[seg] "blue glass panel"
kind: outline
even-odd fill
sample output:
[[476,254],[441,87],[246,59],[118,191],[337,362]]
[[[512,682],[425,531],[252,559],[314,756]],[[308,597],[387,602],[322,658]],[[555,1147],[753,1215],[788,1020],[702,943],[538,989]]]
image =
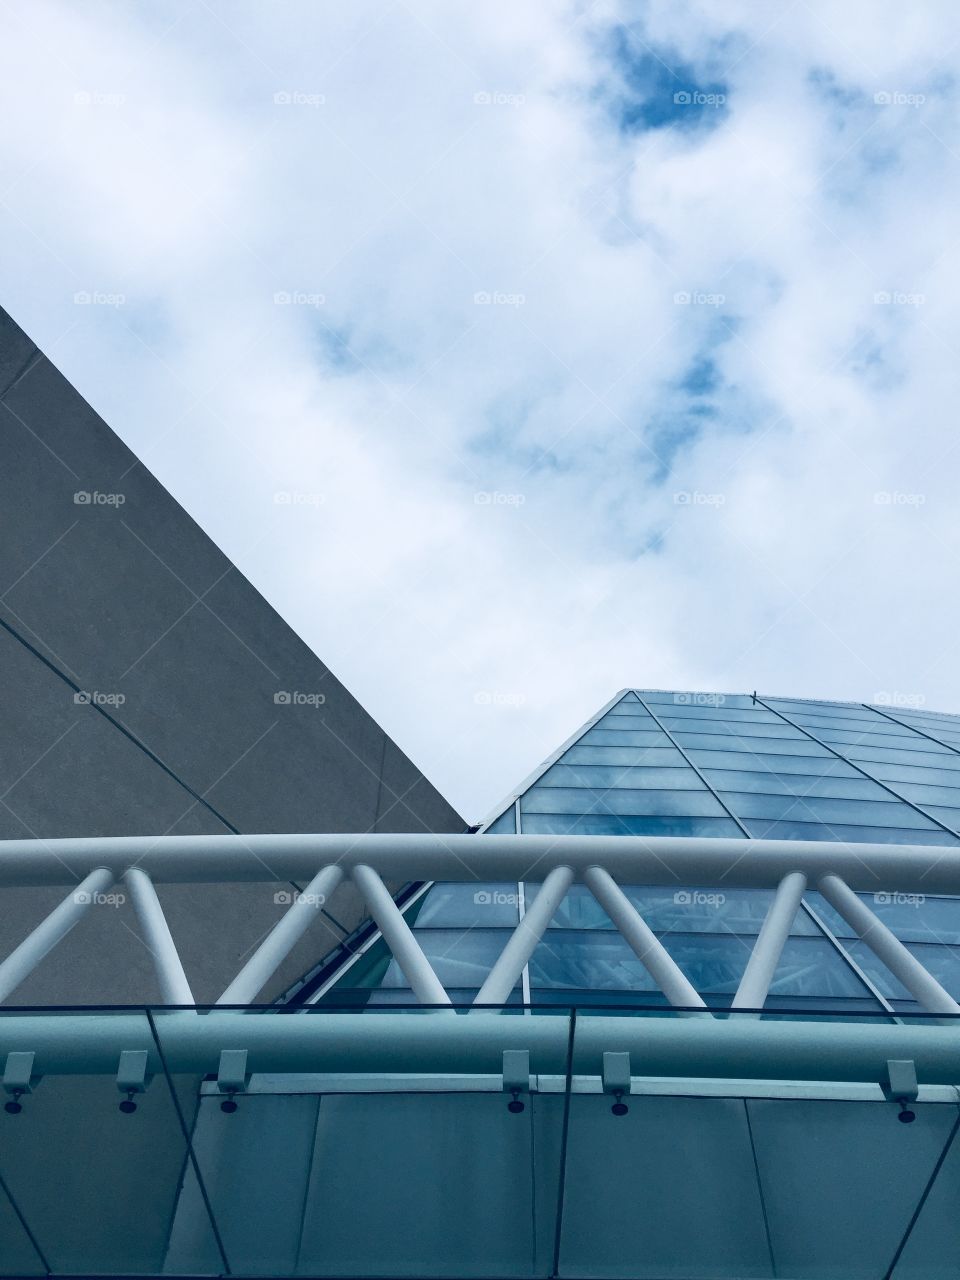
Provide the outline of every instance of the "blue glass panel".
[[960,741],[960,734],[951,730],[947,730],[939,726],[935,728],[931,726],[916,726],[915,730],[921,737],[924,742],[932,739],[953,745],[956,750]]
[[878,734],[867,731],[844,731],[825,729],[816,733],[826,743],[842,747],[851,746],[867,748],[879,748],[883,751],[892,750],[903,750],[912,751],[916,749],[912,744],[916,743],[926,752],[950,754],[950,749],[913,735],[911,738]]
[[689,751],[689,758],[698,766],[704,768],[710,767],[752,771],[768,770],[775,773],[782,772],[809,774],[812,768],[823,775],[859,777],[863,775],[847,762],[828,756],[818,756],[815,763],[811,763],[812,753],[822,750],[814,744],[810,744],[813,750],[809,753],[793,755],[762,755],[752,752],[727,750],[719,751],[693,749]]
[[840,728],[840,730],[854,730],[854,728],[863,728],[873,733],[905,733],[909,735],[914,732],[903,724],[897,724],[880,716],[874,716],[873,712],[860,712],[859,716],[835,716],[828,712],[790,712],[790,720],[797,724],[808,724],[812,727],[816,724],[821,724],[825,728]]
[[597,727],[589,730],[578,740],[578,745],[609,746],[633,746],[653,749],[662,748],[665,759],[651,759],[651,763],[669,764],[676,762],[672,759],[679,754],[670,747],[669,739],[660,729],[649,732],[631,731],[618,732],[610,729]]
[[[624,892],[637,908],[650,928],[660,934],[667,932],[757,934],[773,897],[773,891],[765,889],[741,889],[701,886],[622,886]],[[792,930],[793,934],[818,935],[819,931],[809,916],[799,910]]]
[[882,763],[926,766],[935,769],[945,769],[954,767],[960,770],[960,758],[949,754],[926,750],[900,749],[886,749],[878,747],[848,747],[842,753],[849,759],[859,761],[874,761]]
[[[418,1010],[420,1006],[417,998],[410,988],[389,987],[376,990],[365,999],[365,1007],[380,1006],[406,1006],[406,1012]],[[471,1006],[480,988],[447,988],[447,993],[452,1004],[456,1007],[463,1009]],[[522,1006],[522,991],[519,984],[505,1002],[509,1006]]]
[[565,752],[562,758],[562,763],[571,763],[665,767],[690,769],[681,754],[673,747],[662,750],[628,746],[609,746],[583,745],[582,740]]
[[644,732],[660,732],[656,721],[645,713],[637,715],[608,715],[600,719],[594,727],[617,732],[637,731]]
[[521,799],[521,813],[567,813],[574,814],[601,813],[645,815],[726,816],[726,811],[709,790],[661,790],[620,788],[603,791],[581,788],[540,787],[535,785]]
[[929,845],[958,845],[958,839],[939,829],[923,830],[912,828],[868,826],[853,826],[838,824],[827,825],[808,822],[776,821],[744,818],[742,820],[753,838],[812,840],[834,840],[855,843],[881,843]]
[[877,824],[902,828],[932,829],[933,823],[888,794],[885,800],[873,801],[807,796],[764,794],[753,792],[732,792],[722,794],[722,799],[738,817],[761,817],[865,826]]
[[[444,987],[479,989],[510,936],[510,929],[467,928],[463,929],[427,929],[416,931],[417,941]],[[407,987],[407,981],[395,960],[391,960],[381,984],[385,987]]]
[[923,743],[932,740],[949,744],[956,750],[960,750],[960,735],[954,725],[946,726],[941,724],[937,725],[927,724],[922,725],[918,724],[911,727],[920,737]]
[[751,754],[757,753],[764,756],[780,752],[792,752],[797,748],[801,754],[806,753],[807,741],[801,738],[792,738],[788,740],[753,737],[747,738],[737,735],[706,734],[677,731],[674,736],[679,746],[685,749],[721,750],[740,751]]
[[[902,781],[936,785],[955,786],[960,785],[960,771],[951,766],[935,769],[920,765],[912,766],[901,764],[888,764],[877,762],[870,762],[863,765],[864,770],[872,776],[890,783]],[[948,759],[942,756],[944,762]]]
[[755,940],[752,936],[744,938],[729,934],[692,934],[668,933],[660,940],[697,991],[703,996],[718,994],[733,995],[738,986]]
[[960,716],[954,713],[945,713],[909,707],[884,708],[887,714],[893,715],[896,719],[909,723],[915,723],[922,726],[939,726],[943,728],[952,728],[960,732]]
[[[806,774],[790,774],[756,771],[707,769],[703,772],[707,782],[719,791],[771,793],[806,796],[818,796],[854,799],[892,799],[891,794],[877,783],[862,777],[822,777]],[[960,790],[957,795],[960,804]]]
[[891,891],[864,893],[859,895],[884,924],[904,942],[937,943],[960,945],[960,898],[935,897]]
[[960,775],[958,775],[954,786],[931,784],[914,783],[906,781],[896,781],[895,790],[902,796],[926,807],[927,804],[960,807]]
[[601,990],[654,991],[659,990],[644,966],[626,942],[616,932],[551,930],[534,951],[529,964],[530,989],[547,988]]
[[832,730],[846,732],[862,731],[880,734],[887,734],[915,739],[916,735],[910,729],[876,717],[867,717],[866,712],[862,718],[846,717],[834,717],[822,715],[796,714],[789,716],[792,722],[810,729],[819,736],[821,731]]
[[525,834],[592,834],[615,835],[623,834],[743,837],[742,831],[732,819],[685,817],[634,816],[594,814],[584,816],[536,813],[523,816],[523,829]]
[[626,990],[621,988],[592,991],[581,989],[540,987],[531,990],[530,1003],[536,1008],[548,1005],[551,1009],[590,1008],[601,1007],[603,1012],[615,1013],[619,1010],[644,1009],[652,1008],[656,1010],[670,1007],[669,1001],[657,990]]
[[960,827],[960,809],[926,804],[923,806],[926,812],[955,831]]
[[[576,929],[615,929],[614,925],[586,885],[576,884],[571,886],[550,922],[549,928]],[[524,882],[524,900],[528,910],[539,893],[542,886],[538,883]]]
[[960,949],[943,945],[930,945],[908,942],[907,947],[948,993],[956,999],[960,994]]
[[789,716],[806,714],[817,714],[844,717],[842,716],[862,717],[867,714],[866,708],[856,705],[809,700],[799,700],[767,697],[763,700],[771,707]]
[[493,834],[499,833],[510,834],[516,834],[516,827],[515,808],[511,803],[510,808],[500,815],[487,829],[486,833]]
[[[836,758],[834,754],[815,742],[804,739],[748,739],[740,738],[728,740],[724,739],[722,748],[719,743],[702,748],[704,753],[721,751],[740,754],[748,759],[755,757],[762,760],[766,757],[783,755],[789,758],[812,757],[826,761]],[[775,761],[770,761],[770,767],[775,768],[779,767]],[[695,758],[694,751],[690,751],[691,758]],[[714,763],[713,759],[708,759],[706,763]],[[811,765],[805,767],[810,771]],[[819,764],[815,768],[819,770]]]
[[912,1000],[910,992],[901,984],[865,943],[855,939],[844,939],[843,945],[854,961],[883,996],[890,999]]
[[686,766],[682,768],[666,768],[616,765],[568,764],[569,752],[562,762],[551,767],[537,782],[538,787],[572,787],[580,786],[606,788],[615,787],[701,790],[705,786],[693,769]]
[[839,938],[843,939],[857,937],[856,933],[817,891],[808,891],[804,897],[804,901],[816,914],[829,931]]
[[824,939],[791,937],[787,940],[770,988],[770,1003],[775,1003],[776,996],[867,997],[868,990],[831,943]]
[[[832,1025],[839,1022],[852,1023],[856,1025],[893,1022],[893,1017],[882,1010],[880,1002],[871,996],[861,998],[847,997],[842,998],[828,997],[796,997],[779,994],[767,1000],[762,1021],[798,1020],[809,1021],[828,1017]],[[843,1016],[847,1014],[859,1015],[876,1011],[877,1017]]]
[[515,926],[518,922],[518,887],[516,882],[474,883],[438,883],[433,885],[415,907],[407,915],[408,922],[419,930],[428,927],[472,927]]
[[662,721],[664,727],[674,732],[692,735],[725,735],[746,738],[760,737],[785,738],[796,740],[806,740],[805,736],[799,731],[786,724],[765,722],[754,724],[747,722],[734,722],[719,720],[696,719],[692,717],[676,718],[663,716]]
[[699,707],[708,710],[739,709],[756,710],[764,714],[764,709],[757,706],[749,695],[722,693],[654,690],[638,690],[640,698],[649,704],[663,705]]
[[623,699],[612,707],[606,714],[625,714],[629,715],[642,714],[646,714],[640,702],[634,694],[628,693]]
[[783,725],[783,720],[772,712],[761,708],[751,709],[736,709],[725,705],[715,708],[705,705],[696,705],[674,704],[669,711],[657,708],[655,712],[658,718],[699,719],[714,719],[724,722],[739,722],[747,724],[764,723]]
[[[677,932],[755,934],[759,931],[773,895],[773,890],[717,888],[682,886],[624,886],[623,892],[637,908],[650,928],[659,935],[672,930]],[[613,923],[585,885],[573,885],[553,918],[550,928],[614,929]],[[820,936],[820,931],[806,913],[800,911],[791,932],[795,934]],[[540,889],[540,884],[524,885],[525,899],[528,909]]]

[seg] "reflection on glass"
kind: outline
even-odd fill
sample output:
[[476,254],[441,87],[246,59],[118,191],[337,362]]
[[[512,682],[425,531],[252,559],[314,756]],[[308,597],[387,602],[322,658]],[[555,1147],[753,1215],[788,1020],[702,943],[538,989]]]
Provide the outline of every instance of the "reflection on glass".
[[[819,796],[846,799],[893,799],[890,793],[877,783],[864,777],[830,776],[822,777],[817,775],[781,773],[765,770],[753,771],[726,769],[708,769],[703,772],[707,782],[719,792],[752,792],[801,796]],[[960,804],[960,790],[957,795]]]
[[682,815],[687,816],[726,816],[726,810],[707,788],[657,790],[620,787],[605,790],[582,788],[566,788],[533,786],[520,801],[522,814],[541,812],[583,814],[590,812],[658,816]]
[[955,845],[960,841],[954,836],[937,828],[930,830],[911,828],[845,825],[836,823],[825,825],[812,822],[777,821],[744,818],[744,824],[754,838],[801,840],[836,840],[854,843],[878,843],[940,845]]
[[[773,897],[773,890],[701,886],[649,887],[624,886],[624,891],[654,932],[688,932],[750,934],[758,933]],[[799,910],[791,930],[798,934],[815,934],[819,932],[808,916]]]
[[471,883],[436,883],[428,890],[421,903],[414,919],[408,918],[418,929],[454,926],[488,928],[498,926],[514,926],[519,922],[517,882]]
[[[666,735],[659,730],[649,731],[616,731],[612,729],[597,727],[586,732],[579,741],[581,745],[606,746],[634,746],[650,748],[658,748],[676,757],[679,753],[669,752],[670,742]],[[654,757],[650,763],[672,763],[670,759],[658,760]]]
[[654,991],[658,989],[644,966],[626,942],[616,933],[603,932],[551,930],[538,945],[530,960],[530,989],[551,988],[615,991]]
[[868,997],[869,991],[830,942],[824,939],[790,937],[787,941],[770,988],[771,1001],[778,996],[841,997]]
[[[444,988],[479,988],[502,951],[511,931],[504,929],[469,928],[465,929],[415,929],[416,940]],[[406,987],[407,981],[396,961],[391,959],[382,981],[383,987]]]
[[527,834],[603,834],[608,835],[631,834],[662,835],[696,835],[738,838],[743,834],[733,819],[711,818],[638,816],[599,814],[578,815],[533,813],[523,816],[523,831]]
[[690,767],[664,768],[645,766],[617,765],[581,763],[568,763],[568,755],[562,763],[555,764],[538,780],[537,787],[587,787],[605,789],[618,787],[631,788],[704,790],[704,784]]
[[691,761],[699,767],[708,768],[809,774],[813,768],[820,776],[835,776],[862,777],[861,773],[847,762],[833,757],[811,757],[813,753],[787,755],[764,755],[754,752],[727,750],[708,750],[692,749],[689,753]]
[[888,793],[884,800],[868,801],[810,796],[760,794],[753,792],[723,793],[723,801],[740,817],[764,817],[860,826],[881,825],[903,828],[934,828],[932,822]]
[[515,808],[512,803],[511,806],[494,821],[487,829],[486,834],[516,834]]

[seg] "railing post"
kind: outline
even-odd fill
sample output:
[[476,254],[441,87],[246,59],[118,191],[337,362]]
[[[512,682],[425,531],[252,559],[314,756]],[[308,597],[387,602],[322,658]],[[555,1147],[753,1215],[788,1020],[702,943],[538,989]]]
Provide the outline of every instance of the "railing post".
[[97,895],[106,892],[115,880],[113,872],[103,867],[90,872],[53,911],[49,913],[0,965],[0,1003],[4,1000],[28,977],[44,958],[76,924],[94,902]]
[[607,871],[597,865],[585,871],[583,879],[624,938],[647,969],[662,992],[673,1006],[701,1008],[706,1010],[706,1004],[613,878]]
[[733,1009],[761,1009],[769,993],[769,988],[806,887],[806,878],[801,872],[792,872],[781,880],[759,932],[732,1004]]
[[343,879],[342,869],[336,865],[321,869],[299,895],[218,999],[217,1004],[246,1004],[251,1003],[316,918],[322,907]]
[[929,1012],[936,1014],[960,1014],[960,1006],[839,876],[829,873],[819,880],[818,887],[823,896],[856,932],[893,974]]
[[451,1001],[396,904],[377,873],[369,866],[359,865],[353,869],[352,876],[393,955],[419,1001],[424,1004],[450,1005]]
[[152,881],[144,871],[138,868],[130,868],[124,874],[124,882],[130,891],[132,902],[139,922],[144,934],[144,940],[152,955],[163,999],[166,1003],[176,1005],[190,1005],[195,1003],[182,963]]
[[554,867],[545,878],[536,897],[506,944],[475,998],[474,1005],[492,1004],[497,1005],[505,1004],[521,975],[522,971],[573,881],[574,873],[568,866]]

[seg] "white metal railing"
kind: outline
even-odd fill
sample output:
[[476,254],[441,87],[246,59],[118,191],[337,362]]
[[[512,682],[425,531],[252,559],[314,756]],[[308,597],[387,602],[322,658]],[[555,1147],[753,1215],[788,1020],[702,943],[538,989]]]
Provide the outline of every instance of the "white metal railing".
[[193,1004],[191,990],[154,887],[156,883],[264,882],[266,867],[278,880],[310,883],[224,991],[218,1004],[252,1003],[344,878],[355,884],[419,1002],[430,1005],[450,1005],[448,995],[382,880],[542,881],[541,891],[511,936],[480,989],[476,1004],[503,1005],[569,887],[577,880],[588,887],[674,1007],[705,1011],[705,1004],[622,890],[620,884],[698,884],[711,887],[763,887],[777,890],[734,999],[734,1009],[761,1008],[805,889],[815,886],[928,1013],[960,1015],[960,1006],[858,896],[856,890],[960,894],[960,849],[926,846],[628,836],[424,835],[261,835],[93,838],[0,842],[0,886],[71,885],[71,892],[0,965],[0,1001],[5,1000],[111,885],[123,879],[153,956],[164,999],[171,1004]]

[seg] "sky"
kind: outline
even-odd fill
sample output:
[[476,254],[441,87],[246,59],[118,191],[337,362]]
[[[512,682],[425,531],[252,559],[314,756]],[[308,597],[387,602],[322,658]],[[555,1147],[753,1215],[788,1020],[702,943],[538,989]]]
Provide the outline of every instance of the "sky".
[[478,820],[621,687],[748,691],[960,710],[958,661],[960,268],[960,9],[953,0],[665,0],[349,0],[151,0],[150,4],[0,0],[0,301],[155,475],[468,820]]

